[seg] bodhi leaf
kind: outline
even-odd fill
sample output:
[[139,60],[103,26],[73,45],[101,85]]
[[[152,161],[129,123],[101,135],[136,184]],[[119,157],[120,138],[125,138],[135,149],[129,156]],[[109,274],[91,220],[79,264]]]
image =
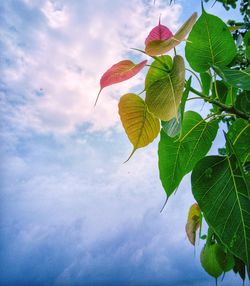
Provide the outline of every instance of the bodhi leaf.
[[159,19],[159,24],[151,30],[145,41],[145,45],[146,45],[151,42],[157,40],[166,40],[172,37],[173,35],[172,33],[166,26],[162,25],[161,24]]
[[209,93],[212,86],[212,79],[211,75],[207,72],[203,72],[205,73],[200,73],[200,76],[202,84],[202,90],[205,95],[209,96]]
[[176,33],[174,36],[167,40],[158,40],[150,41],[150,42],[146,44],[145,51],[148,55],[154,56],[159,55],[165,53],[169,51],[181,43],[185,38],[188,34],[192,28],[195,22],[197,17],[197,13],[193,13],[192,15],[183,25]]
[[190,89],[191,83],[191,75],[189,79],[186,83],[186,87],[182,97],[180,105],[178,110],[177,117],[172,118],[170,121],[162,121],[162,129],[166,132],[168,136],[173,137],[177,136],[181,131],[181,130],[183,115],[185,107],[186,100],[187,100]]
[[217,66],[213,66],[214,69],[219,76],[228,83],[233,86],[239,88],[249,91],[250,91],[250,67],[246,68],[245,70],[241,70],[225,68],[224,69],[220,68]]
[[196,71],[201,73],[207,71],[210,67],[210,65],[216,65],[220,67],[224,67],[228,65],[233,59],[236,55],[236,47],[233,38],[228,29],[225,23],[219,18],[215,16],[206,13],[203,8],[202,14],[195,24],[190,34],[185,48],[185,52],[186,58],[192,68]]
[[186,111],[184,115],[182,127],[182,133],[180,138],[170,138],[162,129],[158,149],[160,178],[168,198],[179,185],[183,177],[192,170],[196,163],[207,154],[217,133],[218,127],[218,120],[207,121],[203,120],[201,116],[197,113],[192,111]]
[[147,146],[150,143],[156,138],[159,133],[160,129],[160,124],[159,120],[153,114],[149,112],[147,106],[143,100],[136,94],[131,93],[122,96],[118,105],[119,109],[119,113],[123,126],[128,137],[131,143],[133,144],[134,148],[132,152],[127,161],[128,161],[136,150],[136,149]]
[[191,206],[188,214],[188,218],[187,223],[185,229],[186,229],[186,233],[191,244],[195,246],[196,232],[200,225],[200,220],[201,214],[200,209],[197,203],[196,203]]
[[236,108],[241,111],[245,113],[245,114],[250,116],[250,91],[244,91],[237,95],[235,104],[235,108]]
[[142,68],[146,65],[147,61],[146,59],[138,64],[136,64],[129,60],[123,60],[114,65],[105,72],[101,78],[100,83],[100,90],[98,94],[95,102],[95,106],[97,102],[100,94],[103,88],[129,79],[134,76],[141,71]]
[[181,115],[180,109],[179,107],[177,114],[177,116],[173,118],[169,121],[163,121],[161,122],[162,128],[167,134],[168,136],[173,137],[177,136],[180,133],[181,129],[181,122],[182,124]]
[[[222,81],[216,80],[213,82],[212,89],[212,97],[218,100],[223,103],[225,103],[226,100],[229,92],[228,86]],[[219,110],[218,106],[214,104],[213,105],[213,111],[216,112]]]
[[185,70],[184,61],[181,56],[178,55],[174,57],[172,71],[168,72],[164,70],[158,70],[151,67],[146,77],[145,86],[146,92],[146,96],[145,101],[148,106],[149,110],[157,117],[162,120],[167,121],[171,120],[173,117],[177,116],[178,109],[181,99],[183,92],[185,80]]
[[213,229],[216,235],[220,240],[230,251],[234,255],[244,261],[249,271],[250,267],[250,205],[249,174],[246,174],[237,158],[234,148],[229,139],[226,140],[231,152],[231,156],[208,156],[199,161],[193,170],[191,178],[192,184],[192,192],[200,207],[207,222]]
[[248,60],[250,60],[250,30],[248,30],[244,37],[244,43],[246,47],[245,50],[245,54]]
[[228,136],[234,146],[235,151],[240,160],[244,163],[250,160],[250,146],[249,142],[250,136],[250,123],[249,123],[245,120],[241,119],[237,119],[230,127],[228,131]]

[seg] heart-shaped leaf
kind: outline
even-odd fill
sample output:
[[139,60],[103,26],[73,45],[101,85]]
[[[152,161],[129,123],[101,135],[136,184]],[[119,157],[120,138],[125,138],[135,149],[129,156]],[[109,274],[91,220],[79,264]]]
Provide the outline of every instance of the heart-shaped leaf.
[[181,137],[179,138],[170,138],[162,129],[158,149],[160,178],[168,198],[172,194],[179,185],[183,177],[192,170],[196,163],[207,154],[217,133],[218,127],[218,120],[213,120],[209,122],[202,119],[202,118],[198,113],[191,111],[184,112]]
[[228,136],[234,146],[235,151],[240,161],[244,163],[248,161],[250,161],[250,146],[249,142],[250,134],[250,122],[249,124],[246,120],[240,119],[235,120],[228,130]]
[[236,54],[236,47],[232,36],[228,29],[227,25],[219,18],[213,15],[207,14],[203,8],[202,14],[193,27],[192,31],[190,33],[185,49],[186,58],[192,68],[196,71],[201,73],[207,71],[211,65],[217,65],[220,67],[225,67],[232,61]]
[[147,61],[148,60],[145,60],[137,64],[136,64],[129,60],[123,60],[114,65],[105,72],[101,78],[100,83],[100,90],[96,99],[95,104],[95,106],[97,102],[100,94],[103,88],[129,79],[134,76],[141,71],[142,68],[146,65]]
[[159,39],[152,41],[148,42],[145,48],[145,52],[149,55],[154,56],[159,55],[165,53],[169,51],[181,43],[186,37],[192,28],[195,22],[197,17],[197,13],[193,13],[192,15],[183,25],[176,33],[174,36],[166,40],[159,40]]
[[163,40],[163,41],[168,39],[172,37],[173,36],[172,32],[165,26],[163,24],[162,26],[159,20],[159,24],[151,30],[145,41],[145,45],[146,45],[151,42],[157,40]]
[[249,91],[250,91],[250,67],[246,68],[245,70],[241,70],[225,68],[220,68],[217,66],[213,66],[214,69],[219,76],[228,83],[233,86],[239,88]]
[[183,115],[185,107],[186,100],[187,100],[190,89],[191,83],[191,75],[190,77],[186,83],[185,91],[183,93],[180,105],[178,111],[177,116],[173,118],[169,121],[163,121],[161,122],[162,128],[167,134],[168,136],[173,137],[174,137],[181,133],[181,131]]
[[119,107],[119,113],[123,126],[128,137],[131,143],[133,144],[134,148],[131,154],[127,160],[128,161],[136,150],[136,149],[147,146],[150,143],[156,138],[159,133],[160,129],[160,123],[158,119],[149,111],[145,102],[136,94],[131,93],[124,95],[120,98]]
[[220,156],[208,156],[199,161],[193,170],[191,179],[192,183],[192,192],[202,211],[207,222],[212,228],[223,244],[237,257],[244,261],[249,271],[250,267],[250,194],[249,173],[244,171],[238,158],[233,145],[227,137],[227,143],[231,154],[224,157]]
[[149,109],[155,116],[164,121],[168,121],[177,115],[178,109],[183,93],[184,86],[185,80],[185,67],[183,58],[178,55],[173,58],[173,66],[170,72],[168,72],[163,69],[157,69],[152,66],[157,63],[153,63],[148,72],[145,83],[146,95],[145,100],[147,104]]

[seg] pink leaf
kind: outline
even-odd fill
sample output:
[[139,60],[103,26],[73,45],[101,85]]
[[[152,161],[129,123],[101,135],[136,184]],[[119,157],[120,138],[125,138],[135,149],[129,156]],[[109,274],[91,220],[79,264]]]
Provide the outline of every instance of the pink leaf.
[[97,97],[95,104],[95,106],[97,102],[100,94],[103,88],[126,80],[132,77],[138,73],[139,73],[142,68],[146,65],[147,61],[146,59],[138,64],[134,64],[132,61],[128,60],[123,60],[114,65],[105,72],[101,78],[100,83],[100,90]]
[[159,24],[151,30],[145,41],[145,45],[146,45],[150,42],[157,40],[167,40],[173,36],[172,32],[165,26],[163,24],[162,26],[159,19]]

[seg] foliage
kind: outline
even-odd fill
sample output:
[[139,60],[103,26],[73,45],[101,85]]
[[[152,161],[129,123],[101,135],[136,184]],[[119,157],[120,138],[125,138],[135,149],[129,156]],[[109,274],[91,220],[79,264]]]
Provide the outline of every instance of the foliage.
[[[119,103],[119,114],[126,134],[134,147],[128,161],[137,149],[147,146],[160,134],[158,149],[160,179],[168,199],[177,189],[185,175],[191,172],[192,193],[197,203],[193,204],[189,211],[186,227],[187,236],[193,246],[196,242],[196,231],[200,229],[199,238],[207,240],[200,256],[202,268],[217,279],[223,272],[232,271],[239,274],[243,281],[250,270],[250,127],[250,46],[249,11],[244,0],[241,0],[241,12],[243,16],[243,23],[229,22],[229,27],[218,17],[207,13],[202,5],[202,15],[197,19],[197,13],[193,14],[175,34],[159,22],[146,37],[144,50],[137,50],[152,59],[145,78],[145,99],[135,94],[130,93],[122,96]],[[126,80],[137,74],[146,66],[147,60],[135,64],[128,59],[116,64],[106,71],[100,80],[100,92],[106,86]],[[210,109],[205,119],[195,111],[185,111],[186,101],[196,99],[210,104]],[[223,130],[226,145],[219,149],[219,155],[207,155],[219,131],[221,135]],[[176,53],[175,47],[185,41],[185,57],[192,70],[185,68],[185,59]],[[220,0],[226,9],[235,8],[237,0],[228,1]],[[207,234],[203,235],[201,228],[203,218],[209,226]],[[165,53],[174,49],[173,58]],[[200,83],[200,91],[193,87]],[[185,79],[187,70],[190,77]]]

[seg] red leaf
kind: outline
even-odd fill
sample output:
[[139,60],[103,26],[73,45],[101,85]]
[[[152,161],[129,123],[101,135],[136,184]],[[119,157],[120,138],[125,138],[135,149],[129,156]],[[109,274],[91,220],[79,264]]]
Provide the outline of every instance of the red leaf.
[[95,106],[97,102],[100,94],[103,88],[126,80],[132,77],[138,73],[139,73],[142,68],[146,65],[147,61],[146,59],[138,64],[134,64],[132,61],[128,60],[123,60],[114,65],[105,72],[101,78],[100,83],[100,90],[97,97],[95,104]]
[[151,30],[145,41],[145,45],[146,45],[150,42],[157,40],[167,40],[173,36],[172,32],[165,26],[163,24],[162,26],[159,19],[159,24]]

